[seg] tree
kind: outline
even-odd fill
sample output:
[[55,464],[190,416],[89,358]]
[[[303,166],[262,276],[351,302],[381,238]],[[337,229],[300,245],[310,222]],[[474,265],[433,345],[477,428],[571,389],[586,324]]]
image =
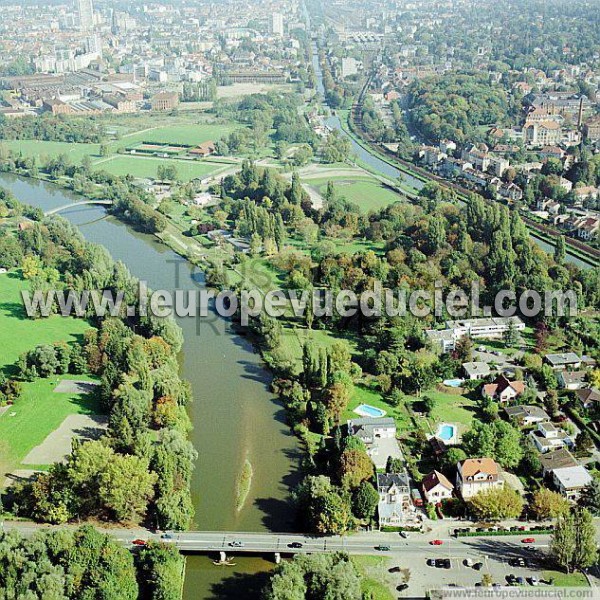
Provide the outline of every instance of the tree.
[[570,572],[573,560],[575,549],[575,542],[574,519],[572,513],[568,513],[559,517],[556,522],[550,545],[550,554],[558,566]]
[[463,449],[455,447],[452,447],[439,459],[440,467],[443,471],[447,473],[455,471],[458,463],[463,461],[467,459],[467,455]]
[[362,482],[372,477],[373,473],[373,465],[364,447],[356,447],[348,446],[342,453],[339,460],[340,464],[338,474],[338,476],[344,487],[351,489],[357,488]]
[[350,502],[349,494],[336,486],[332,485],[330,479],[325,476],[308,476],[300,485],[296,493],[297,503],[302,513],[306,526],[311,531],[322,534],[340,534],[347,530],[351,519]]
[[576,451],[578,455],[588,456],[595,446],[594,442],[590,434],[587,429],[583,429],[578,435],[576,439]]
[[361,579],[353,563],[346,554],[336,553],[332,554],[296,555],[293,560],[284,562],[274,571],[261,595],[266,600],[303,600],[311,598],[329,600],[360,600],[364,597],[361,592]]
[[518,493],[505,484],[503,487],[497,487],[482,491],[477,494],[468,500],[467,504],[470,510],[477,519],[496,521],[504,519],[513,519],[518,517],[522,512],[524,503],[522,498]]
[[573,568],[581,570],[590,567],[596,563],[598,559],[598,547],[596,541],[596,531],[592,515],[589,510],[577,506],[574,510],[575,548],[573,558]]
[[598,478],[594,477],[590,483],[584,489],[580,497],[579,502],[580,506],[586,508],[595,516],[600,516],[600,481]]
[[554,254],[554,259],[556,263],[561,265],[565,263],[564,262],[566,255],[566,244],[565,237],[563,235],[556,237],[556,244]]
[[352,500],[353,512],[359,519],[368,520],[374,516],[379,500],[379,494],[372,484],[367,481],[363,481],[355,491]]
[[530,507],[533,513],[538,520],[554,519],[561,515],[567,514],[570,508],[570,504],[568,500],[564,498],[561,494],[550,490],[546,488],[540,488],[534,492]]
[[505,345],[508,349],[516,345],[518,341],[518,333],[516,328],[512,320],[510,320],[508,326],[508,327],[503,336]]

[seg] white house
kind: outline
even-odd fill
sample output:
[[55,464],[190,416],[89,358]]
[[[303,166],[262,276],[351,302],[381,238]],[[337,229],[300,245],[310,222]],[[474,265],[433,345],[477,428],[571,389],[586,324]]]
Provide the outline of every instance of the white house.
[[574,466],[554,469],[552,472],[552,479],[554,484],[562,495],[575,503],[579,498],[583,489],[592,482],[592,476],[583,465]]
[[369,456],[377,468],[385,468],[389,457],[396,458],[402,458],[402,454],[398,445],[396,438],[396,427],[394,419],[389,417],[381,418],[360,418],[347,421],[348,431],[349,435],[354,436],[362,440],[366,447]]
[[562,389],[571,390],[580,390],[588,386],[587,377],[587,371],[562,371],[558,373],[557,378],[559,385]]
[[454,490],[454,487],[447,477],[441,473],[435,470],[422,479],[422,487],[423,493],[427,501],[432,504],[439,504],[442,500],[451,498]]
[[539,422],[537,430],[530,432],[529,436],[539,452],[543,454],[551,451],[565,447],[570,448],[574,447],[574,441],[568,433],[550,422]]
[[519,405],[517,406],[509,406],[504,409],[508,418],[517,422],[522,426],[528,426],[550,420],[549,415],[540,407],[532,405]]
[[470,498],[482,491],[502,487],[504,483],[499,473],[499,468],[496,462],[490,458],[479,458],[475,459],[467,459],[458,463],[456,485],[457,489],[465,500]]
[[401,473],[377,473],[377,490],[379,494],[378,511],[378,515],[379,527],[390,526],[399,526],[414,521],[416,514],[416,510],[411,500],[410,487],[410,482],[407,472]]

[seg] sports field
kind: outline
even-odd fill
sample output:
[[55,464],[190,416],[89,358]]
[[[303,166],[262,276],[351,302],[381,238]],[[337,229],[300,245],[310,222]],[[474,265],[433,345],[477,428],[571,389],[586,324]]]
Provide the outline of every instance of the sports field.
[[81,162],[82,158],[87,155],[93,160],[99,157],[100,144],[71,143],[65,142],[54,142],[34,140],[0,140],[0,145],[17,153],[21,153],[25,157],[36,157],[39,164],[43,164],[45,160],[63,154],[73,163],[77,164]]
[[127,156],[119,155],[97,163],[93,166],[97,170],[104,170],[115,175],[120,176],[130,175],[139,178],[156,178],[159,165],[173,165],[177,170],[177,178],[183,181],[187,181],[197,178],[203,178],[227,169],[231,165],[212,162],[208,163],[197,161],[192,161],[174,160],[143,156]]

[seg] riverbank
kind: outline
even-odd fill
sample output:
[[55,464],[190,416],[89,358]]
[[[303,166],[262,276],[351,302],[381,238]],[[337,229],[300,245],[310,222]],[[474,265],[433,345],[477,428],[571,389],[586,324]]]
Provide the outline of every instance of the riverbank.
[[[182,318],[177,321],[183,330],[184,344],[179,360],[182,376],[191,383],[194,401],[188,406],[188,413],[194,427],[189,436],[199,454],[192,482],[192,498],[196,513],[191,529],[207,531],[294,532],[295,524],[288,502],[290,492],[298,480],[302,449],[286,424],[283,406],[270,390],[271,375],[247,338],[234,330],[231,323],[214,315],[207,318]],[[154,289],[197,291],[204,286],[204,274],[152,235],[137,232],[107,214],[103,207],[86,206],[64,213],[64,217],[77,226],[87,239],[107,247],[115,259],[123,262],[135,276],[146,281]],[[238,598],[247,591],[241,580],[272,568],[274,564],[256,556],[238,559],[236,567],[225,569],[213,565],[210,557],[190,556],[187,560],[184,599],[189,600],[219,597],[219,589],[238,590]],[[67,204],[77,197],[71,192],[47,183],[0,173],[0,186],[5,187],[23,202],[47,210]],[[236,508],[236,484],[246,456],[253,466],[252,483],[242,510]]]

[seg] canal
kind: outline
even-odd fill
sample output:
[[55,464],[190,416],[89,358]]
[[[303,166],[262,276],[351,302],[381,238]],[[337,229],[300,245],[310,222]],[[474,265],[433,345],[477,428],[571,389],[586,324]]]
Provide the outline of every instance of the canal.
[[[188,411],[194,427],[190,437],[199,454],[192,488],[196,517],[192,528],[196,530],[249,531],[293,531],[293,512],[288,503],[289,490],[297,482],[301,453],[298,443],[285,423],[283,408],[269,390],[270,377],[247,339],[233,331],[229,323],[215,316],[214,318],[184,318],[179,320],[185,340],[181,356],[182,375],[191,382],[194,400]],[[140,234],[106,214],[104,208],[87,206],[66,211],[61,214],[78,227],[87,240],[105,246],[115,258],[125,263],[132,273],[155,290],[195,289],[204,286],[203,275],[152,236]],[[236,567],[216,567],[208,557],[188,557],[184,598],[190,600],[217,598],[252,598],[247,586],[257,578],[247,576],[271,568],[273,563],[257,558],[236,558]],[[53,185],[0,173],[0,186],[10,190],[20,201],[46,210],[67,204],[79,198]],[[236,508],[236,482],[245,460],[251,461],[253,469],[252,485],[244,507],[238,512]]]

